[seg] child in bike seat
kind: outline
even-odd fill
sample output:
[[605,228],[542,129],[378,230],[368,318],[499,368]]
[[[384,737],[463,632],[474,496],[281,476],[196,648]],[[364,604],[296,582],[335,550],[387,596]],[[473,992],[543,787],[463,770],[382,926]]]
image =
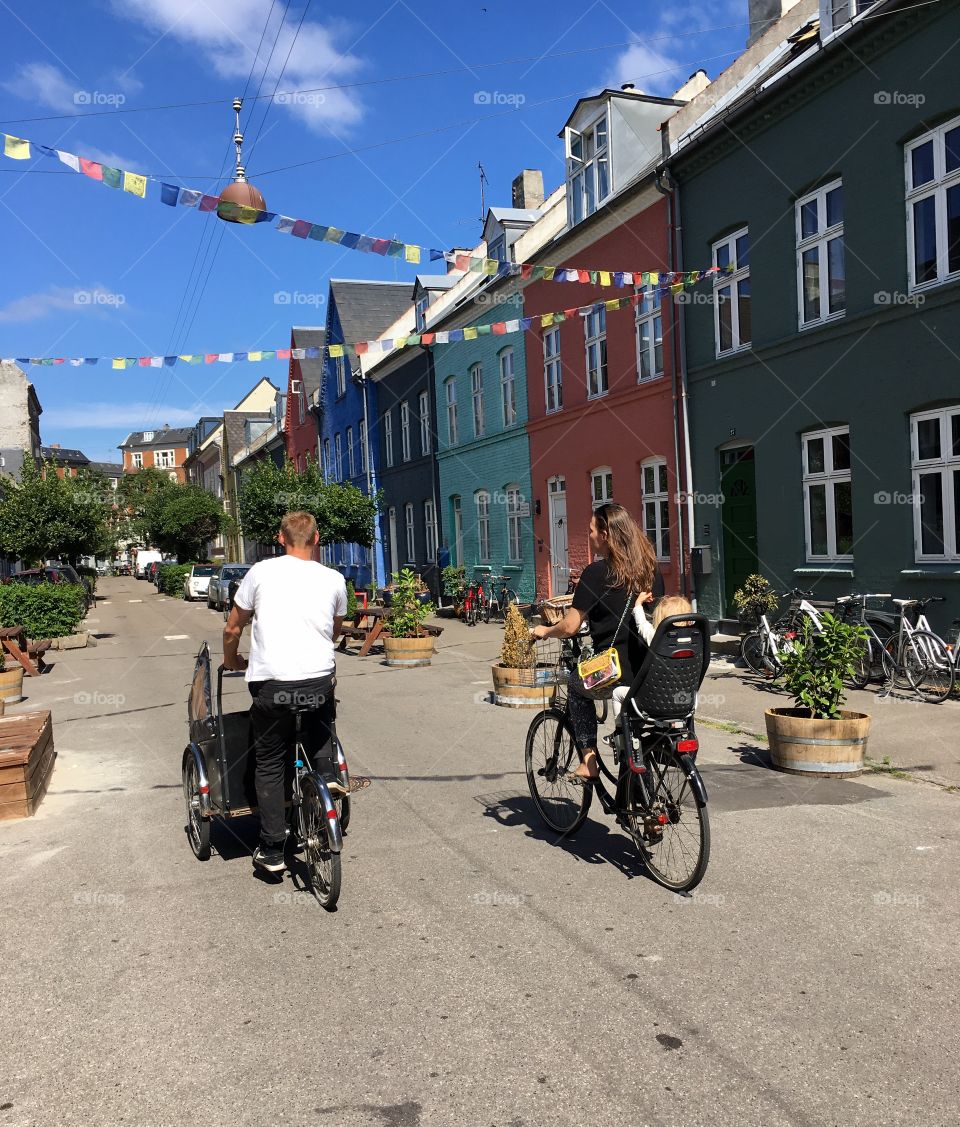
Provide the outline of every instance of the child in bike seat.
[[[640,635],[649,647],[658,627],[665,618],[693,611],[692,604],[683,596],[668,596],[660,599],[653,613],[652,620],[648,618],[644,608],[639,602],[634,606],[633,615]],[[630,686],[621,685],[614,689],[612,696],[614,721],[617,720]]]

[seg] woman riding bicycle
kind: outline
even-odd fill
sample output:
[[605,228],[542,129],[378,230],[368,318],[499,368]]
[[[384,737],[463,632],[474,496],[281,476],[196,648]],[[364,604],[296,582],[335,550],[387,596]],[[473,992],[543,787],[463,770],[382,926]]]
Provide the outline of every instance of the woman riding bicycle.
[[[589,542],[592,553],[598,558],[583,570],[575,590],[572,605],[557,625],[535,627],[532,632],[534,638],[568,638],[577,634],[585,620],[588,624],[594,649],[597,654],[615,644],[621,667],[621,684],[629,685],[640,666],[646,647],[632,612],[635,603],[641,605],[663,594],[664,586],[650,541],[623,506],[607,502],[596,509],[590,523]],[[582,684],[574,668],[569,680],[568,707],[576,741],[581,751],[581,764],[570,777],[582,781],[598,778],[597,751],[597,718],[594,700],[582,692]]]

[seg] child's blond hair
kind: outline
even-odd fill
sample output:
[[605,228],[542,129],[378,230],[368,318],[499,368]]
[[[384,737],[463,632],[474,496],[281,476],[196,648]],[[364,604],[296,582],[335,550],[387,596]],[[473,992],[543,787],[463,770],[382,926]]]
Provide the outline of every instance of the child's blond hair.
[[692,605],[687,599],[681,596],[669,596],[661,599],[654,610],[652,618],[652,624],[655,630],[663,620],[671,616],[692,612]]

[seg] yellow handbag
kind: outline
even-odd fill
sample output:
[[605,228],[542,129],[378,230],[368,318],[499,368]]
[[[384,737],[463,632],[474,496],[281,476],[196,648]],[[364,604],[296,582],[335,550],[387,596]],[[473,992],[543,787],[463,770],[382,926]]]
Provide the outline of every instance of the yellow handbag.
[[615,647],[620,633],[635,600],[632,592],[628,592],[624,612],[613,638],[613,644],[606,650],[578,662],[577,673],[581,680],[584,695],[600,699],[610,696],[620,681],[622,676],[619,654]]

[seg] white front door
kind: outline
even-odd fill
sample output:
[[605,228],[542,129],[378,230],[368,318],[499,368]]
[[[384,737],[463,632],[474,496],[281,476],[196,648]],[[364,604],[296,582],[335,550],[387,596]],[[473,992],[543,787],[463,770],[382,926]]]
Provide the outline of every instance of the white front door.
[[[389,510],[389,546],[390,556],[389,567],[391,572],[395,572],[399,571],[399,560],[397,536],[397,516],[396,509],[392,507]],[[388,575],[388,583],[392,577]]]
[[565,593],[569,579],[568,536],[566,509],[565,478],[552,478],[548,484],[550,531],[551,577],[551,594],[555,596]]

